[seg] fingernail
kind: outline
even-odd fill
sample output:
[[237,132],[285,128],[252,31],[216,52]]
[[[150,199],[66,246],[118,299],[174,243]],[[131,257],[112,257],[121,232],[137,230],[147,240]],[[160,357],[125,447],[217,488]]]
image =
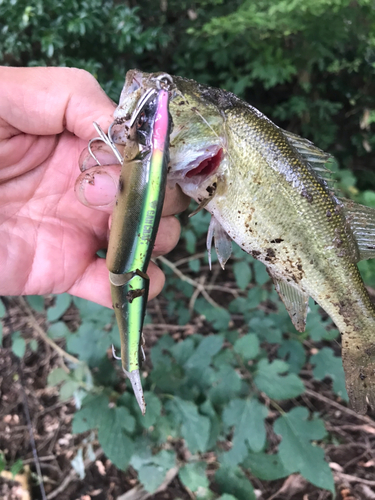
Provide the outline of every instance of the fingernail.
[[91,172],[86,174],[80,187],[81,194],[83,198],[84,203],[89,206],[106,206],[114,203],[117,191],[117,182],[108,174],[102,171],[98,171],[94,173]]

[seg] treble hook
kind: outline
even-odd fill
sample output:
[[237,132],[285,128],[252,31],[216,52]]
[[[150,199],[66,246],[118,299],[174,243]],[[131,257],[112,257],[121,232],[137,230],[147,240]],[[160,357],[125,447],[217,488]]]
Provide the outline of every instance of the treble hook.
[[[98,159],[93,151],[92,152],[91,146],[93,142],[100,141],[104,142],[112,150],[115,155],[117,160],[121,165],[123,162],[123,158],[112,139],[111,136],[104,133],[100,126],[95,122],[93,122],[94,127],[100,136],[90,140],[88,146],[88,150],[90,154],[99,165],[102,165]],[[109,135],[113,124],[113,123],[109,127]]]

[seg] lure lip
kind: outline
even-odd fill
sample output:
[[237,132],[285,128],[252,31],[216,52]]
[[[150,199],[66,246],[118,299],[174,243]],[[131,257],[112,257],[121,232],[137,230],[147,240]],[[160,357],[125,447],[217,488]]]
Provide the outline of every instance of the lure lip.
[[123,370],[126,375],[129,379],[132,385],[133,391],[143,416],[145,415],[146,409],[146,403],[144,397],[141,381],[139,369],[134,370],[130,372],[126,371],[123,367]]

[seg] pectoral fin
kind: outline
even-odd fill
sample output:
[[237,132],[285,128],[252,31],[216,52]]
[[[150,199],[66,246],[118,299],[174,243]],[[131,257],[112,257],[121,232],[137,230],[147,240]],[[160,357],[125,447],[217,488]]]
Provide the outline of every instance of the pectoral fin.
[[359,254],[359,260],[365,260],[375,258],[375,210],[371,208],[361,205],[350,200],[344,199],[340,200],[343,204],[347,221],[352,229],[355,238],[358,246]]
[[305,330],[307,313],[308,311],[308,302],[309,296],[284,280],[273,277],[276,290],[284,304],[294,326],[299,332],[303,332]]
[[232,251],[232,243],[230,238],[219,223],[214,216],[212,216],[209,227],[207,235],[207,239],[206,243],[207,247],[209,264],[211,270],[211,253],[212,239],[214,238],[216,252],[222,269],[224,269],[226,263],[231,255]]

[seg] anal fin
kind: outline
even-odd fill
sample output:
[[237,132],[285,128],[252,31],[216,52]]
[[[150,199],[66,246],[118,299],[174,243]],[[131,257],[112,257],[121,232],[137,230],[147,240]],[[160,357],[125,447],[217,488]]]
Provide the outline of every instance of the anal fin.
[[339,200],[343,203],[346,218],[352,230],[358,246],[359,254],[359,260],[365,260],[375,258],[375,209],[367,207],[346,199]]
[[209,264],[211,270],[211,252],[212,240],[214,237],[216,253],[222,269],[224,269],[226,263],[231,255],[232,251],[232,242],[230,238],[219,223],[214,216],[212,216],[208,230],[206,243],[207,247]]
[[308,303],[309,295],[290,284],[285,280],[273,277],[276,290],[284,304],[294,326],[299,332],[303,332],[305,330],[307,313],[308,311]]

